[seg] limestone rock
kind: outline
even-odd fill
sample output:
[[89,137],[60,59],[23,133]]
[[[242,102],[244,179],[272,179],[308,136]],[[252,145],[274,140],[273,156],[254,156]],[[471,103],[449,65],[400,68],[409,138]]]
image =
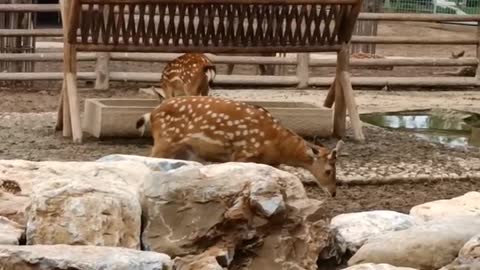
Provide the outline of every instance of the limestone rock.
[[99,162],[106,162],[129,161],[133,161],[142,163],[152,170],[155,171],[168,171],[173,170],[179,168],[183,166],[202,166],[202,164],[197,162],[191,161],[172,159],[168,159],[148,157],[133,155],[115,154],[111,154],[113,155],[108,155],[101,158],[96,161]]
[[151,169],[138,162],[121,161],[105,163],[97,162],[32,162],[20,160],[0,161],[0,178],[18,182],[30,193],[29,205],[26,210],[28,214],[26,238],[28,244],[72,244],[118,246],[133,248],[139,248],[140,222],[141,217],[140,194],[139,190],[143,183],[144,179],[150,177]]
[[[25,209],[30,202],[29,195],[32,189],[32,179],[21,172],[36,169],[35,163],[31,162],[0,161],[0,216],[5,217],[23,226],[26,225]],[[16,164],[14,171],[12,163]]]
[[480,234],[477,235],[470,239],[462,248],[459,253],[458,257],[450,264],[442,268],[441,270],[460,270],[464,269],[475,270],[480,270]]
[[17,269],[28,270],[52,270],[63,269],[94,270],[98,269],[107,270],[168,270],[172,269],[172,261],[168,255],[154,252],[147,252],[124,248],[89,246],[49,245],[36,245],[34,246],[0,246],[0,268],[4,270],[13,270]]
[[189,255],[182,257],[176,257],[174,260],[174,268],[177,270],[222,270],[227,268],[233,260],[234,250],[230,248],[226,247],[219,247],[215,246],[210,248],[204,252],[198,255]]
[[20,239],[24,237],[24,231],[25,231],[24,227],[15,222],[11,221],[8,219],[4,217],[0,217],[0,245],[18,245],[20,241]]
[[[314,224],[311,220],[320,209],[321,202],[308,198],[300,180],[291,174],[266,165],[251,163],[240,163],[230,162],[199,167],[186,166],[167,172],[155,172],[150,179],[145,182],[145,200],[143,212],[145,228],[142,234],[142,243],[146,249],[169,254],[173,256],[184,256],[190,254],[200,254],[205,251],[205,243],[214,242],[218,239],[229,242],[238,249],[249,248],[257,249],[257,254],[262,254],[263,248],[252,247],[254,242],[272,239],[275,244],[269,247],[268,256],[258,256],[264,261],[279,265],[281,269],[287,265],[294,265],[308,269],[316,269],[316,261],[321,249],[315,239],[325,228]],[[296,256],[289,256],[293,251],[297,251]],[[253,266],[247,269],[258,269]],[[245,247],[247,242],[250,247]]]
[[348,251],[352,254],[356,252],[365,242],[369,238],[380,235],[390,231],[394,231],[403,230],[408,228],[415,224],[414,218],[408,215],[392,211],[381,210],[377,211],[372,211],[353,213],[342,214],[334,217],[331,221],[330,226],[336,233],[336,239],[343,252]]
[[398,267],[387,264],[379,264],[367,263],[363,263],[365,264],[360,264],[348,267],[343,269],[344,270],[415,270],[415,268],[403,267]]
[[464,244],[477,234],[480,228],[480,217],[466,216],[460,217],[439,218],[431,221],[416,225],[401,231],[390,232],[385,234],[368,240],[348,262],[349,266],[362,263],[385,263],[397,266],[410,267],[420,269],[438,269],[453,261]]
[[475,192],[471,191],[461,196],[447,200],[439,200],[430,202],[413,207],[410,211],[410,215],[411,215],[421,220],[425,220],[426,221],[441,217],[450,216],[461,216],[470,215],[480,217],[480,192]]

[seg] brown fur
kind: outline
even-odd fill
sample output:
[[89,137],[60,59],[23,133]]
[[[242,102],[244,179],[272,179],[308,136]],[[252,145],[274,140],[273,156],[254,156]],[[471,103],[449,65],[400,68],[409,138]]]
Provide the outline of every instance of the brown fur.
[[205,55],[197,53],[186,53],[176,58],[167,64],[162,73],[162,76],[160,82],[160,86],[163,92],[156,92],[160,99],[166,99],[178,96],[207,96],[212,82],[214,78],[208,78],[207,73],[211,72],[214,76],[216,72],[216,68],[209,59]]
[[337,148],[331,151],[324,147],[311,145],[292,131],[286,128],[267,111],[263,108],[240,102],[212,97],[176,97],[165,101],[154,109],[150,114],[146,114],[139,122],[150,122],[154,144],[151,155],[153,157],[168,158],[189,157],[207,161],[222,162],[236,161],[261,163],[276,166],[283,164],[302,167],[312,172],[322,187],[326,187],[333,196],[335,192],[335,165]]

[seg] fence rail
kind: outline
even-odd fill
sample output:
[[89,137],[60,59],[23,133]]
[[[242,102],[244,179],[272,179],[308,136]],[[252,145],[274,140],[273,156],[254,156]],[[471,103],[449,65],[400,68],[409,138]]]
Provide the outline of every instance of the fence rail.
[[[476,37],[466,38],[430,38],[406,36],[365,36],[353,35],[351,43],[356,44],[415,44],[422,45],[426,44],[447,45],[475,45],[477,49],[477,57],[469,57],[457,59],[439,58],[371,59],[351,59],[350,65],[354,67],[393,66],[470,66],[477,67],[477,74],[476,78],[468,77],[447,78],[443,77],[419,78],[411,77],[407,78],[397,77],[353,77],[351,82],[355,85],[370,86],[394,85],[439,86],[450,86],[454,85],[469,86],[479,86],[480,76],[479,60],[480,54],[480,15],[420,14],[385,13],[360,13],[358,20],[375,21],[401,21],[424,22],[476,22],[479,30]],[[297,72],[298,76],[256,76],[220,75],[216,81],[220,84],[256,84],[316,86],[328,86],[333,78],[305,76],[304,72]],[[212,60],[219,64],[250,64],[295,65],[299,68],[312,67],[333,67],[337,64],[335,59],[316,59],[310,57],[291,58],[211,55]],[[79,79],[92,80],[99,77],[95,72],[109,73],[108,80],[117,81],[136,81],[153,82],[159,79],[157,73],[109,72],[108,65],[103,65],[104,70],[98,69],[94,72],[79,73]],[[106,56],[112,61],[159,62],[168,62],[180,54],[171,53],[111,53]],[[63,61],[63,53],[26,53],[22,54],[10,53],[0,54],[0,61],[23,61],[46,62]],[[37,37],[63,37],[63,29],[0,29],[0,37],[24,36]],[[59,5],[53,4],[0,4],[0,12],[59,12]],[[62,73],[21,73],[0,73],[0,80],[58,80],[62,79]],[[79,53],[77,57],[79,61],[98,61],[98,53]]]

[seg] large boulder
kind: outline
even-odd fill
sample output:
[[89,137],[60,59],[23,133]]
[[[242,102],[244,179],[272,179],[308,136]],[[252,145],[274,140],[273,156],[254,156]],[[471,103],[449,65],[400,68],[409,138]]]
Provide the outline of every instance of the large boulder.
[[25,238],[24,237],[25,228],[17,223],[10,220],[4,217],[0,217],[0,245],[16,245],[20,244],[21,239]]
[[458,197],[447,200],[440,200],[429,202],[413,207],[410,211],[410,215],[422,220],[426,221],[441,217],[450,216],[464,216],[468,215],[480,217],[480,192],[474,192],[472,191]]
[[453,261],[464,244],[480,231],[480,218],[472,216],[459,217],[441,218],[426,222],[401,231],[390,232],[368,240],[348,262],[348,265],[352,265],[364,263],[385,263],[397,266],[410,267],[420,269],[438,269]]
[[145,249],[165,253],[175,257],[202,253],[208,247],[216,244],[220,241],[229,243],[239,250],[253,248],[258,256],[248,262],[248,269],[280,269],[288,264],[297,269],[316,269],[316,260],[323,247],[317,240],[329,226],[319,226],[315,218],[322,202],[308,198],[300,180],[291,174],[266,165],[251,163],[236,163],[232,162],[199,167],[186,166],[167,172],[156,172],[145,183],[145,202],[143,211],[145,228],[142,234],[142,242]]
[[372,211],[353,213],[342,214],[334,217],[331,221],[330,225],[331,229],[335,231],[337,242],[342,252],[348,251],[353,255],[369,238],[381,235],[387,232],[403,230],[409,228],[415,224],[414,218],[408,215],[392,211],[382,210]]
[[474,270],[480,270],[480,234],[477,234],[464,245],[460,251],[457,258],[450,264],[442,268],[441,270],[461,270],[465,269]]
[[27,244],[71,244],[117,246],[132,248],[140,248],[139,240],[141,221],[140,188],[143,182],[150,174],[151,170],[142,163],[123,161],[107,163],[93,162],[33,162],[18,160],[0,161],[0,178],[20,183],[20,187],[27,187],[21,192],[30,192],[27,210],[27,230],[26,234]]
[[36,245],[34,246],[0,246],[0,268],[4,270],[14,270],[18,269],[27,270],[55,270],[62,269],[93,270],[97,269],[108,270],[168,270],[172,269],[172,261],[168,255],[154,252],[147,252],[124,248],[89,246],[49,245]]
[[101,158],[96,161],[99,162],[110,162],[127,161],[131,161],[143,163],[145,165],[153,171],[164,171],[164,172],[177,169],[183,166],[202,166],[202,164],[198,162],[182,160],[174,159],[157,158],[149,157],[135,155],[115,154],[111,154],[113,155],[108,155]]

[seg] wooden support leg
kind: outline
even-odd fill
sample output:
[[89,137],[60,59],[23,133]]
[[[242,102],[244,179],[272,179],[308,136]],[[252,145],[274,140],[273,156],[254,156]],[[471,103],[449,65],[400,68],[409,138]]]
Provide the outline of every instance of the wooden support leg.
[[56,131],[59,131],[63,129],[63,97],[65,89],[64,88],[64,83],[62,83],[62,87],[60,93],[59,101],[57,111],[57,120],[55,128]]
[[336,78],[335,78],[332,84],[329,89],[325,100],[323,106],[328,108],[332,108],[333,105],[335,100],[335,88]]
[[66,87],[68,87],[67,86],[64,79],[62,89],[63,95],[62,94],[63,111],[62,109],[63,118],[62,116],[63,122],[63,136],[66,137],[71,137],[72,135],[71,117],[70,112],[70,107],[68,101],[68,95]]
[[365,140],[364,134],[363,134],[361,121],[359,116],[352,86],[350,78],[350,74],[345,71],[340,74],[339,80],[341,87],[343,91],[344,98],[350,119],[350,120],[354,134],[354,139],[360,142],[364,142]]
[[333,135],[338,138],[342,138],[345,134],[346,126],[346,112],[345,101],[343,92],[342,87],[339,80],[335,80],[335,97],[334,116]]
[[109,64],[110,54],[107,52],[100,52],[98,53],[97,54],[97,60],[95,72],[96,72],[96,79],[94,89],[97,90],[108,90],[109,88]]
[[72,131],[73,141],[76,143],[82,143],[82,133],[80,115],[79,108],[79,104],[77,92],[76,78],[76,74],[72,73],[66,73],[66,86],[67,91],[66,91],[68,98],[68,103],[70,108],[70,112]]
[[[74,143],[81,143],[82,139],[82,133],[80,121],[79,105],[77,93],[76,76],[76,51],[75,47],[68,43],[68,38],[70,30],[70,25],[66,24],[70,16],[78,16],[79,6],[72,7],[72,2],[78,5],[78,2],[72,1],[60,0],[60,1],[64,38],[64,88],[65,86],[63,110],[64,120],[64,135],[67,135],[70,127]],[[76,11],[72,13],[72,9]],[[68,121],[71,123],[67,125]]]

